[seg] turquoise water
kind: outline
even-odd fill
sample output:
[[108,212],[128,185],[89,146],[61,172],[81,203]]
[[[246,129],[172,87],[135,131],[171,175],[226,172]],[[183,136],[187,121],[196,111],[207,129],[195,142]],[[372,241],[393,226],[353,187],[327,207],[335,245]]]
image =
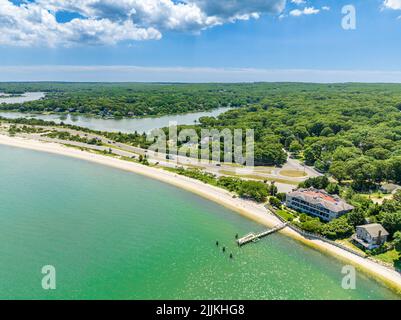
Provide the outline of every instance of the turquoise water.
[[[79,160],[0,145],[0,298],[71,299],[248,299],[398,299],[396,295],[376,282],[358,273],[357,290],[344,290],[341,286],[341,263],[279,234],[240,249],[235,244],[233,236],[264,228],[222,207],[185,191],[141,176]],[[41,288],[41,267],[52,264],[57,270],[56,290],[46,291]],[[228,248],[225,254],[214,245],[217,239]],[[232,252],[235,257],[232,261],[227,255]]]

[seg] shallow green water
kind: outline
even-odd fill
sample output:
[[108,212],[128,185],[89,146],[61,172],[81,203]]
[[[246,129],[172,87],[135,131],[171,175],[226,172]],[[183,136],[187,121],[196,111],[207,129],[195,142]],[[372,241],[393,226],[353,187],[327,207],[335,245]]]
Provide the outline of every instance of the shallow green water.
[[[235,299],[394,299],[398,297],[379,284],[358,274],[356,290],[344,290],[341,286],[341,262],[323,255],[279,234],[240,249],[234,243],[235,233],[243,234],[264,228],[222,207],[179,189],[136,175],[78,160],[20,149],[0,146],[0,298],[66,298],[179,299],[214,298]],[[46,291],[41,288],[41,268],[45,265],[54,265],[57,271],[57,290]],[[217,239],[229,249],[225,255],[214,245]],[[235,255],[233,261],[228,258],[230,251]]]

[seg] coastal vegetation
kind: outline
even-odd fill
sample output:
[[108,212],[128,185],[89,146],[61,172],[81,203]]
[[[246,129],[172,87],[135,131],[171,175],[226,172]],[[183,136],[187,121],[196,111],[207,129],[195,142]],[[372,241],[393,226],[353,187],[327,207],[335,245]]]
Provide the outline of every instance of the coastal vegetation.
[[[0,122],[11,123],[13,128],[17,128],[16,125],[19,125],[17,132],[32,133],[42,132],[45,130],[40,127],[46,127],[50,128],[53,127],[64,128],[81,132],[91,134],[102,136],[113,141],[122,143],[147,149],[150,145],[154,143],[154,140],[147,140],[146,134],[136,132],[130,133],[112,132],[92,130],[87,128],[62,123],[58,124],[53,121],[47,121],[40,119],[28,118],[6,119],[0,117]],[[74,135],[68,134],[66,132],[62,133],[54,131],[51,137],[73,141],[78,141]]]
[[168,170],[184,176],[186,176],[203,182],[212,185],[225,189],[236,194],[242,198],[250,199],[258,202],[262,203],[266,201],[270,191],[269,187],[265,183],[257,181],[247,180],[243,180],[239,178],[230,177],[224,176],[217,177],[216,175],[210,173],[204,172],[198,169],[170,168]]
[[53,131],[45,135],[47,136],[54,139],[66,140],[84,143],[91,145],[98,145],[98,146],[102,145],[101,141],[99,139],[93,138],[88,138],[82,137],[79,135],[74,135],[68,132],[57,131]]

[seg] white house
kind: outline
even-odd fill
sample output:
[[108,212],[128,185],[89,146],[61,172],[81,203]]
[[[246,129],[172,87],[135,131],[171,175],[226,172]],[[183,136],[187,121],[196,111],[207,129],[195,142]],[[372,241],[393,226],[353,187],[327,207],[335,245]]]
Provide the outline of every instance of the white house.
[[375,223],[377,224],[370,224],[356,227],[356,234],[353,235],[352,240],[358,245],[366,249],[371,250],[379,247],[385,243],[389,234],[382,225]]

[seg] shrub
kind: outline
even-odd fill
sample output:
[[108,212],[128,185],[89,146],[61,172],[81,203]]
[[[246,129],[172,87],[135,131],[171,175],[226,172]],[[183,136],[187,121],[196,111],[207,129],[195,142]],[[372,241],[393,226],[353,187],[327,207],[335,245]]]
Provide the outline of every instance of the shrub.
[[364,213],[362,209],[356,208],[356,209],[349,213],[347,219],[349,224],[355,227],[361,225],[365,224],[365,217]]
[[286,193],[277,193],[276,196],[281,202],[285,202],[286,198]]
[[323,223],[317,218],[316,218],[305,221],[301,224],[301,228],[306,231],[312,233],[320,233],[322,228]]
[[342,239],[351,236],[354,230],[354,228],[350,225],[345,217],[340,217],[342,218],[335,219],[324,225],[322,229],[322,235],[327,237],[331,239]]
[[270,197],[269,202],[271,205],[277,208],[281,208],[281,204],[282,205],[280,200],[276,197]]
[[318,189],[326,189],[330,182],[327,176],[322,176],[318,177],[310,178],[303,182],[299,185],[302,188],[310,188],[312,187]]

